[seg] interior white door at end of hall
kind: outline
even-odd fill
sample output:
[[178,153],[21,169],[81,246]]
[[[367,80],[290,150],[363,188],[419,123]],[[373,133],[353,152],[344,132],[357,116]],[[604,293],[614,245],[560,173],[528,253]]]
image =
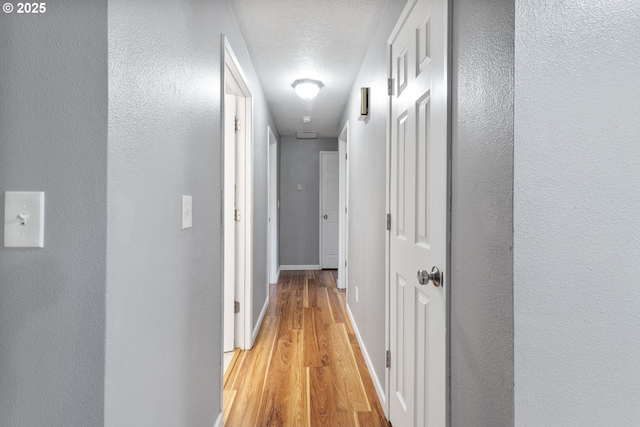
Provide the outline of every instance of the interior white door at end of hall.
[[338,152],[334,151],[332,152],[320,152],[320,267],[324,269],[338,269],[339,233],[339,169]]

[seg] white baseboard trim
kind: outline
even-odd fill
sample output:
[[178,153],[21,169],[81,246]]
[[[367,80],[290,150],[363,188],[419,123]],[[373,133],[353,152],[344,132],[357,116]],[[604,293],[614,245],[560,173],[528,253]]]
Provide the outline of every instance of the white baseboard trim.
[[264,305],[262,309],[255,327],[252,333],[251,344],[251,348],[255,342],[255,340],[259,331],[265,315],[269,302],[269,297],[268,294]]
[[365,346],[350,308],[349,304],[347,304],[347,313],[350,320],[360,347],[364,357],[365,361],[370,373],[372,379],[379,399],[382,407],[385,408],[387,407],[386,402],[386,395],[383,387],[373,367],[373,365],[367,350]]
[[277,284],[279,280],[281,269],[282,268],[278,268],[277,272],[276,273],[275,282],[269,284]]
[[218,416],[214,425],[214,427],[222,427],[223,418],[223,414],[221,411]]
[[280,268],[281,271],[296,270],[321,270],[321,269],[320,265],[281,265]]

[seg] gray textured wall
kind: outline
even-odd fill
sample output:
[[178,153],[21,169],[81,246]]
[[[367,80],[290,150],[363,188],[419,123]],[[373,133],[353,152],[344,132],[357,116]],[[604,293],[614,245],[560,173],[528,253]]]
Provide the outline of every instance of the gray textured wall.
[[[212,426],[221,410],[221,222],[221,150],[220,105],[221,33],[227,34],[254,97],[254,188],[255,200],[254,308],[261,307],[266,297],[266,167],[268,110],[256,75],[226,1],[174,0],[165,2],[113,0],[109,2],[109,144],[107,266],[107,307],[105,411],[106,426]],[[185,194],[193,196],[193,229],[181,230],[181,197]]]
[[[226,2],[138,2],[110,1],[107,13],[107,1],[60,1],[48,5],[47,13],[39,16],[0,14],[0,192],[12,190],[42,190],[46,192],[45,249],[0,249],[0,417],[3,425],[18,426],[180,425],[211,426],[220,411],[220,155],[220,32],[227,33],[254,95],[255,260],[263,260],[266,249],[266,125],[272,124],[258,80]],[[194,229],[180,231],[180,195],[194,196]],[[261,308],[266,298],[266,271],[261,262],[254,271],[254,307]]]
[[[384,387],[385,381],[385,294],[385,248],[386,184],[387,119],[389,100],[387,93],[387,75],[388,61],[387,40],[407,0],[390,0],[360,69],[341,120],[340,129],[349,121],[349,202],[349,223],[348,281],[350,290],[359,287],[359,304],[355,300],[355,292],[347,291],[349,306],[375,370],[373,373]],[[370,118],[368,122],[358,120],[360,107],[360,87],[370,87]]]
[[105,293],[107,130],[107,1],[59,0],[47,3],[47,13],[35,16],[0,13],[0,211],[4,216],[4,192],[14,190],[45,191],[45,247],[41,249],[0,249],[0,425],[14,427],[82,427],[103,425],[104,367],[104,299]]
[[517,426],[633,426],[640,425],[640,372],[638,365],[640,350],[640,288],[637,281],[640,276],[640,142],[640,88],[637,83],[640,67],[640,2],[633,0],[593,0],[586,6],[578,2],[546,2],[530,0],[516,0],[516,65],[514,218],[515,410]]
[[[282,137],[280,148],[280,162],[279,166],[280,174],[280,265],[319,265],[319,152],[324,151],[337,151],[338,147],[337,138],[325,138],[301,140],[291,137]],[[295,187],[298,183],[303,185],[303,191],[297,191]]]
[[514,24],[514,0],[453,0],[452,103],[452,178],[450,323],[451,331],[451,426],[513,426],[513,242],[512,189],[513,182]]

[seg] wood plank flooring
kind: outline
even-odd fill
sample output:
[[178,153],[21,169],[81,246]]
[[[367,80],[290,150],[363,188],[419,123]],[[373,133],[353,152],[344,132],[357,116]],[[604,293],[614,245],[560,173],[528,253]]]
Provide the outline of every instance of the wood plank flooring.
[[270,303],[253,349],[241,352],[225,377],[223,414],[225,427],[389,427],[346,312],[345,292],[336,288],[336,270],[317,271],[283,271],[278,285],[270,285]]

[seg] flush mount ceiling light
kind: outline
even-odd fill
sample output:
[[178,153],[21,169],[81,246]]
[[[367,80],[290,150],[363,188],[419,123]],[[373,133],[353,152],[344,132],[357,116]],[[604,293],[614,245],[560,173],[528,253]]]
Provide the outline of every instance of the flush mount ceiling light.
[[312,99],[318,94],[320,90],[324,85],[321,81],[309,79],[299,79],[294,81],[292,85],[298,95],[299,96],[304,99]]

